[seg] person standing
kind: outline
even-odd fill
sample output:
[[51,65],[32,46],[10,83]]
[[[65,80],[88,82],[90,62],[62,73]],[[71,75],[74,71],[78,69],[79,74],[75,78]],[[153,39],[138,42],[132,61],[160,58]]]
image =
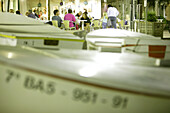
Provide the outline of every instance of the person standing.
[[62,20],[60,16],[59,15],[59,10],[55,9],[57,10],[54,10],[53,14],[54,12],[54,17],[53,15],[52,20],[57,20],[58,22],[58,27],[61,27]]
[[111,23],[111,27],[112,29],[114,25],[115,30],[117,27],[116,26],[116,22],[117,18],[116,18],[119,14],[119,12],[116,8],[111,5],[108,5],[108,12],[107,10],[108,19]]
[[167,17],[166,18],[168,26],[169,34],[170,32],[170,1],[166,8],[166,15]]

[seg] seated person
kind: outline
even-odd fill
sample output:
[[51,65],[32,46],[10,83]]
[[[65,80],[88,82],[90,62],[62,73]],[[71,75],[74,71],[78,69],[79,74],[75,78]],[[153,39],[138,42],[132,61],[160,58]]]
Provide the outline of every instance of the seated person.
[[48,20],[48,16],[46,10],[47,9],[43,9],[43,13],[40,18],[40,20],[48,21],[46,20]]
[[28,17],[36,19],[36,17],[32,12],[32,10],[29,10],[28,15]]
[[37,20],[39,17],[36,12],[38,10],[34,9],[32,13],[36,16]]
[[74,27],[73,21],[74,23],[76,20],[75,16],[72,14],[72,10],[70,9],[69,8],[68,12],[69,13],[64,16],[64,20],[69,20],[70,21],[69,26],[70,27]]
[[17,9],[16,14],[21,15],[20,10],[18,10]]
[[58,27],[61,27],[62,20],[60,16],[59,15],[59,10],[54,10],[53,14],[54,12],[54,17],[53,15],[52,20],[57,20],[58,22]]
[[[87,13],[83,13],[82,18],[81,16],[80,20],[87,20],[85,21],[84,21],[84,25],[85,29],[89,29],[88,28],[91,22],[90,21],[89,16],[88,18]],[[82,27],[82,22],[80,24]]]
[[83,14],[81,13],[83,12],[79,11],[80,12],[75,15],[79,20],[81,16]]
[[14,13],[14,11],[15,10],[11,9],[10,8],[9,13]]

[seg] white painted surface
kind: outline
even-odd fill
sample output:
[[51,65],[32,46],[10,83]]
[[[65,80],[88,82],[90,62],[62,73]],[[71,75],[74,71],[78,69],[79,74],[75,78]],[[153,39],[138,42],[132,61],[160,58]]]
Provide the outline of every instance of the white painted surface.
[[170,111],[169,107],[170,103],[170,68],[158,67],[155,64],[157,60],[156,59],[148,58],[138,55],[130,54],[119,54],[103,53],[83,51],[66,50],[46,52],[27,47],[12,47],[0,46],[0,89],[1,93],[0,98],[0,112],[7,113],[44,113],[48,112],[53,113],[59,112],[64,113],[101,113],[105,112],[110,113],[116,112],[117,113],[164,113],[169,113]]

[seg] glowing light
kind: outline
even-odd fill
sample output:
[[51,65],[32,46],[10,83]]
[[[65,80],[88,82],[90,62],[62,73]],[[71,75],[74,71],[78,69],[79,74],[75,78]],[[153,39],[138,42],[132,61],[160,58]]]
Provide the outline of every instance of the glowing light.
[[98,66],[96,65],[91,65],[86,67],[85,67],[80,70],[79,72],[80,76],[87,77],[91,77],[96,75],[99,70]]
[[161,60],[160,59],[156,59],[155,65],[157,66],[161,66],[160,65]]
[[7,57],[10,59],[13,57],[13,53],[9,52]]

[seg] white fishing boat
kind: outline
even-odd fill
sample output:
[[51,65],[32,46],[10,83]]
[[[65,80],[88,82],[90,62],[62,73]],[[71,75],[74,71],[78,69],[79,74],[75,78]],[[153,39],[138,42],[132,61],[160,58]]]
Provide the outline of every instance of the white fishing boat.
[[68,50],[62,49],[58,51],[51,51],[47,50],[45,51],[39,50],[26,46],[17,46],[13,47],[9,46],[0,46],[0,112],[3,113],[74,113],[169,113],[170,111],[169,107],[170,103],[170,73],[169,60],[165,60],[150,58],[133,53],[109,53],[93,51],[73,50]]
[[130,52],[135,52],[139,54],[151,57],[168,59],[169,57],[170,59],[170,40],[162,40],[161,37],[155,37],[153,36],[140,33],[133,32],[125,30],[117,29],[99,29],[101,30],[96,30],[89,33],[88,33],[86,38],[87,42],[87,47],[89,50],[94,49],[100,51],[104,50],[105,51],[117,52],[119,50],[118,52]]
[[0,16],[0,44],[7,45],[15,46],[18,45],[24,45],[36,48],[45,49],[54,49],[65,48],[78,49],[82,49],[83,47],[84,39],[80,37],[76,36],[71,33],[65,31],[55,27],[48,24],[44,24],[43,22],[27,17],[19,15],[17,15],[9,13],[2,13],[1,11]]

